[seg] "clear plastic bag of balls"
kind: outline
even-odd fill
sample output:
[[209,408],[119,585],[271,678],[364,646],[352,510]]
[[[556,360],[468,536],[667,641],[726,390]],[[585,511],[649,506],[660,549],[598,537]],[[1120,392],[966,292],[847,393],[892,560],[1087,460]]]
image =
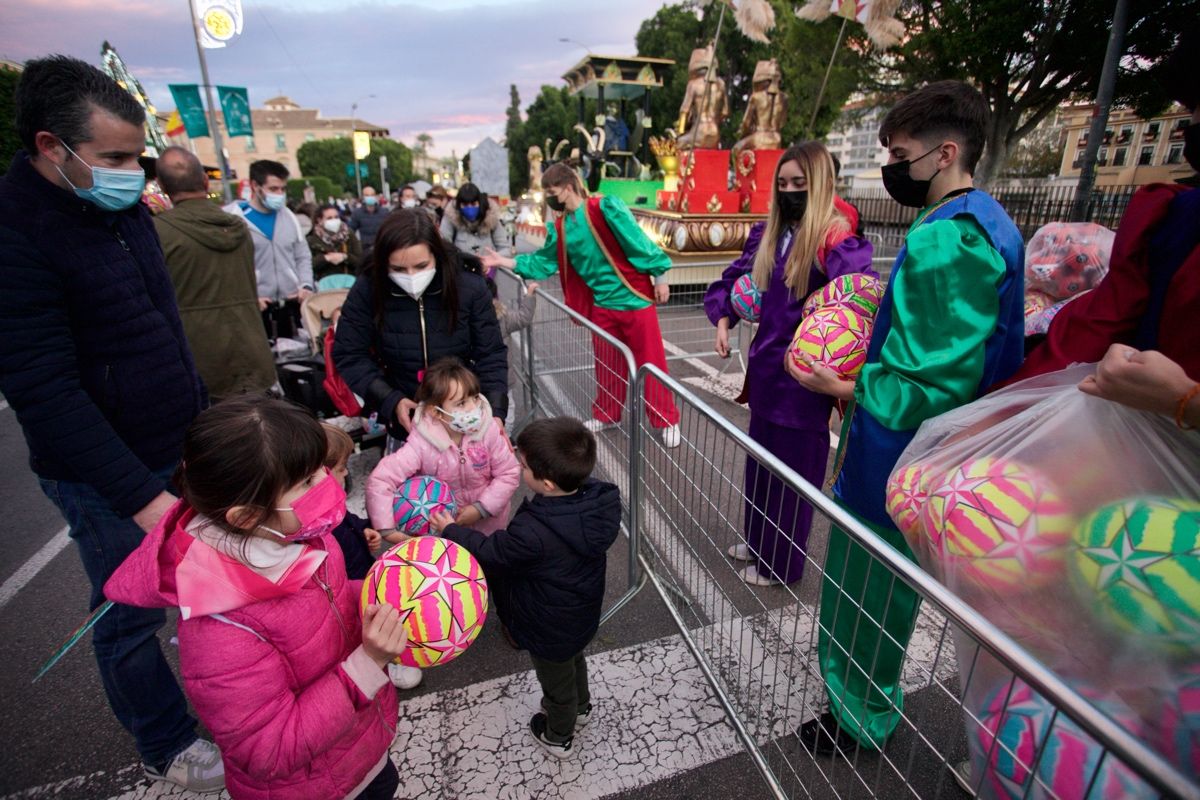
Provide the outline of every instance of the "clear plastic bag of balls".
[[[1179,430],[1172,419],[1086,395],[1076,388],[1096,365],[1078,365],[1026,380],[924,423],[899,460],[887,484],[887,509],[923,567],[1107,714],[1194,780],[1200,777],[1200,432]],[[957,641],[973,763],[987,795],[1021,797],[1026,789],[1071,797],[1073,784],[1083,781],[1080,797],[1091,796],[1085,789],[1092,780],[1121,796],[1154,796],[1111,755],[1102,759],[1102,748],[992,659],[973,661],[968,679],[964,662],[976,653],[973,642]]]
[[1026,247],[1025,273],[1026,291],[1043,293],[1054,301],[1063,300],[1095,287],[1108,271],[1115,234],[1112,230],[1094,223],[1053,222],[1043,226],[1036,231]]

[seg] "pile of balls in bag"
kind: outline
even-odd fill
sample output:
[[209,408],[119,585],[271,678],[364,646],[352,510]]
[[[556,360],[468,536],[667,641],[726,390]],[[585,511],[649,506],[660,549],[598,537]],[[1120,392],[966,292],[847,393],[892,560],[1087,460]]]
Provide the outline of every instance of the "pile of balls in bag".
[[1039,228],[1026,246],[1025,271],[1025,337],[1045,334],[1054,318],[1065,305],[1086,294],[1098,285],[1108,271],[1115,235],[1113,231],[1095,223],[1074,223],[1054,222]]
[[[1095,366],[1079,365],[1022,382],[924,423],[896,466],[887,485],[886,508],[924,568],[1061,677],[1082,696],[1192,780],[1200,776],[1200,434],[1180,431],[1170,419],[1085,395],[1075,387]],[[959,632],[957,642],[973,775],[983,797],[1121,798],[1157,796],[1137,774],[1044,698],[981,650]]]
[[[835,279],[809,296],[802,309],[802,318],[788,351],[788,357],[801,372],[810,372],[809,361],[820,361],[844,380],[853,380],[860,373],[865,362],[873,323],[885,288],[876,278],[861,274],[849,274]],[[751,323],[758,323],[761,313],[762,295],[750,272],[735,280],[731,295],[731,305],[740,318]]]
[[389,548],[372,566],[362,584],[361,606],[363,611],[371,604],[390,604],[399,610],[408,638],[405,651],[396,658],[397,663],[422,669],[444,665],[462,654],[476,639],[483,627],[488,607],[488,588],[481,566],[467,550],[453,543],[430,534],[430,516],[439,510],[455,516],[457,507],[450,487],[432,476],[416,476],[403,483],[394,498],[393,507],[396,530],[413,538]]

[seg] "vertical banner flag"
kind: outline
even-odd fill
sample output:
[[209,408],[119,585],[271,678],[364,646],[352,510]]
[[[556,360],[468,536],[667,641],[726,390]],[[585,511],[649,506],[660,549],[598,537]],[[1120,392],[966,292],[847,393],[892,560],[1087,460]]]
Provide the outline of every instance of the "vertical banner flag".
[[365,159],[370,153],[370,134],[366,131],[359,131],[355,130],[353,134],[353,146],[355,158],[359,160]]
[[168,86],[189,137],[193,138],[206,137],[210,135],[203,105],[200,96],[198,85],[194,84],[181,85],[173,84]]
[[216,86],[224,117],[227,132],[230,137],[243,136],[253,136],[253,127],[247,89],[243,87]]
[[243,17],[241,0],[196,0],[196,11],[199,27],[201,45],[207,49],[223,48],[231,40],[243,31]]
[[831,12],[836,16],[842,17],[851,21],[855,21],[866,24],[871,4],[870,0],[832,0],[831,8]]

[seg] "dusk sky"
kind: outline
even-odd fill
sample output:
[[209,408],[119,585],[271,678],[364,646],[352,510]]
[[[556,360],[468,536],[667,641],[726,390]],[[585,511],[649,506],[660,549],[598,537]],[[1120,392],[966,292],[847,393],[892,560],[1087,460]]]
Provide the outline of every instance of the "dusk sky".
[[[516,83],[525,109],[543,84],[561,85],[560,75],[587,54],[580,44],[559,42],[568,37],[601,54],[634,54],[637,26],[664,4],[663,0],[274,0],[243,0],[245,30],[228,48],[207,51],[212,83],[247,87],[253,107],[278,94],[286,94],[302,106],[320,108],[325,116],[346,116],[357,99],[359,118],[390,128],[392,137],[411,145],[416,134],[427,130],[434,138],[434,153],[444,156],[455,150],[459,156],[487,135],[501,138],[510,83]],[[98,65],[102,41],[111,42],[161,111],[173,108],[167,83],[200,83],[200,73],[190,26],[187,0],[0,0],[0,58],[21,61],[51,53],[65,53]]]

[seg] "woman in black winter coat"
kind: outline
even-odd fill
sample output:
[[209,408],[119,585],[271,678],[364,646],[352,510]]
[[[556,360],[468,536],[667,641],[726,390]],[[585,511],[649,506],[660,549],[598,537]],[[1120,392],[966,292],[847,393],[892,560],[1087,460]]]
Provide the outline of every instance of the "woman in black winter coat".
[[507,351],[484,278],[462,270],[455,253],[447,248],[429,215],[419,210],[402,209],[390,213],[375,238],[370,267],[356,282],[343,306],[332,353],[336,368],[352,390],[365,400],[366,410],[376,412],[395,438],[404,438],[411,426],[411,416],[417,405],[412,399],[425,369],[442,357],[457,356],[477,374],[484,394],[501,425],[507,410]]

